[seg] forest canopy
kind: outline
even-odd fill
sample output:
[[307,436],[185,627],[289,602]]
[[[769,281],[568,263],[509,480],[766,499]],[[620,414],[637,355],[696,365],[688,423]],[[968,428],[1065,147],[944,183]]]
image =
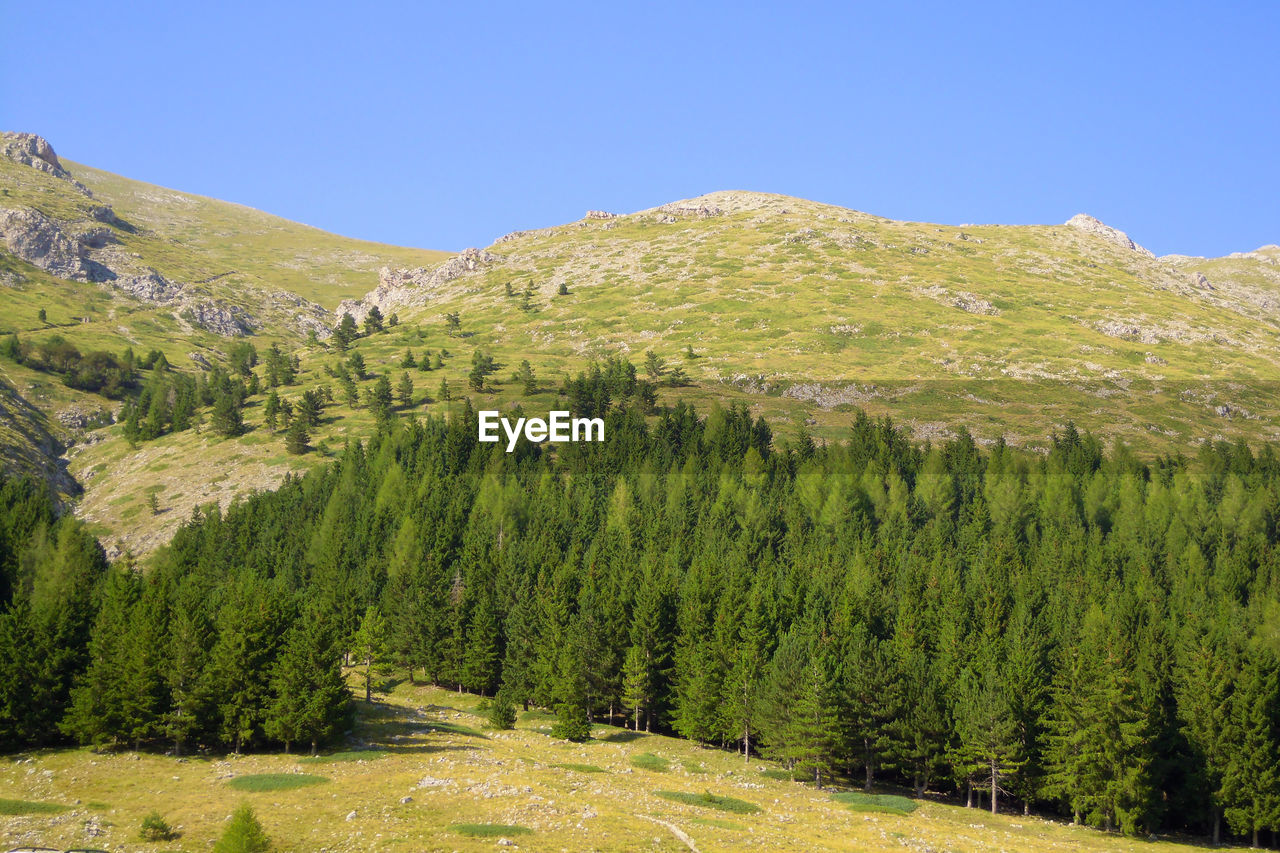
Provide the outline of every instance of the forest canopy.
[[1067,427],[1044,456],[976,442],[965,432],[939,444],[918,444],[894,424],[860,415],[841,442],[775,441],[768,424],[738,407],[698,415],[683,403],[647,418],[640,402],[607,407],[605,442],[544,448],[522,441],[513,454],[477,441],[476,415],[465,402],[451,417],[395,421],[366,443],[350,443],[334,464],[230,506],[199,511],[144,572],[120,563],[108,567],[96,543],[75,520],[56,518],[36,488],[9,481],[0,491],[0,743],[7,750],[68,740],[215,750],[310,746],[339,738],[350,706],[340,664],[378,659],[429,681],[594,720],[672,732],[703,743],[778,759],[802,778],[892,784],[1054,812],[1109,829],[1213,831],[1221,823],[1243,836],[1280,825],[1280,461],[1274,449],[1207,443],[1196,457],[1145,460]]

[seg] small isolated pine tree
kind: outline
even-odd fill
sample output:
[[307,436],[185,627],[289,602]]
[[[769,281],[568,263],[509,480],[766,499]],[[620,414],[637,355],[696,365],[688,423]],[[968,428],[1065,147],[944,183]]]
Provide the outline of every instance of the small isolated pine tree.
[[306,419],[302,417],[296,417],[286,432],[285,443],[287,452],[294,455],[300,455],[306,453],[310,448],[309,442],[310,436],[308,431]]
[[551,737],[577,742],[583,742],[591,738],[591,727],[584,708],[577,704],[570,701],[557,705],[558,718],[551,731]]
[[235,811],[226,829],[213,848],[213,853],[266,853],[270,848],[270,841],[261,824],[248,804],[243,804]]
[[490,709],[488,720],[491,727],[501,730],[509,730],[514,728],[516,717],[515,708],[506,690],[505,689],[498,691]]
[[447,379],[442,377],[438,394],[439,400],[447,402],[451,400],[451,394]]
[[411,378],[406,371],[400,379],[397,388],[397,396],[400,403],[403,408],[410,408],[413,404],[414,385]]
[[43,324],[47,322],[47,316],[46,309],[40,308],[38,312],[38,321]]
[[157,811],[153,811],[142,820],[139,836],[141,840],[151,842],[170,841],[175,839],[179,836]]
[[451,336],[456,336],[461,332],[460,315],[457,313],[445,313],[446,333]]
[[558,288],[558,295],[569,295],[570,292],[567,283],[561,282]]

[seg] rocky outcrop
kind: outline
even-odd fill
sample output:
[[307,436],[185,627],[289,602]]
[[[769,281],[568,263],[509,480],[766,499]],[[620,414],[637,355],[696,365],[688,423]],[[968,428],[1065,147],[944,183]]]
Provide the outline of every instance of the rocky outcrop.
[[361,322],[375,304],[384,314],[397,307],[425,304],[438,289],[450,282],[504,260],[502,256],[481,249],[469,248],[435,268],[400,269],[382,268],[379,273],[379,285],[360,301],[344,300],[335,311],[335,317],[340,318],[346,312]]
[[186,303],[178,315],[183,320],[224,337],[239,337],[253,332],[252,319],[248,313],[238,306],[223,306],[208,300],[200,300]]
[[669,215],[680,216],[691,216],[701,218],[707,218],[723,215],[724,210],[718,205],[697,199],[675,202],[660,206],[659,210]]
[[108,269],[88,257],[88,247],[76,236],[68,235],[59,223],[33,208],[0,210],[0,239],[15,256],[60,278],[79,281],[106,281],[114,277]]
[[166,279],[152,269],[141,274],[118,277],[112,282],[112,286],[142,301],[160,304],[165,304],[179,300],[184,294],[183,287]]
[[585,219],[590,220],[608,220],[618,218],[618,214],[608,212],[601,210],[588,210],[585,215]]
[[29,133],[0,131],[0,155],[19,163],[33,168],[69,182],[85,195],[91,195],[89,190],[73,178],[62,165],[53,148],[43,137]]
[[1078,214],[1067,221],[1065,225],[1099,238],[1118,246],[1135,252],[1149,258],[1154,258],[1155,254],[1137,244],[1123,232],[1105,224],[1093,217],[1085,214]]

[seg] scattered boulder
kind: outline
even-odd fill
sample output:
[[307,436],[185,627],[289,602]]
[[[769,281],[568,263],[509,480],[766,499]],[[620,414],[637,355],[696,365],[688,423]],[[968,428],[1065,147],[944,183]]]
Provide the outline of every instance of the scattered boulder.
[[589,220],[606,220],[618,218],[618,214],[608,212],[601,210],[588,210],[585,215],[585,218]]
[[1155,254],[1137,244],[1123,232],[1105,224],[1093,217],[1082,213],[1074,216],[1065,223],[1068,226],[1097,237],[1118,246],[1138,253],[1146,257],[1155,258]]
[[1209,280],[1203,273],[1196,272],[1193,276],[1193,281],[1196,286],[1202,289],[1209,290],[1214,290],[1216,289]]

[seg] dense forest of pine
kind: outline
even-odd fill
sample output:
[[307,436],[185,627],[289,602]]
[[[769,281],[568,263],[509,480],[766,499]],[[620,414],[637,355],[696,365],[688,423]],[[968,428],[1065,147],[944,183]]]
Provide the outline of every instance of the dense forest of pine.
[[0,743],[7,750],[68,740],[183,750],[311,746],[341,738],[350,714],[342,664],[381,662],[441,685],[688,738],[782,761],[801,778],[944,792],[988,807],[1043,809],[1126,833],[1176,829],[1250,836],[1280,826],[1280,459],[1273,449],[1208,444],[1197,457],[1144,460],[1068,429],[1042,457],[996,445],[984,451],[966,434],[940,445],[917,445],[891,424],[859,416],[845,442],[775,441],[767,424],[734,407],[700,418],[684,404],[645,417],[650,400],[620,402],[599,372],[577,379],[575,398],[607,413],[606,442],[545,449],[522,442],[514,454],[478,441],[474,412],[466,401],[450,417],[391,421],[366,444],[350,444],[335,464],[229,507],[198,512],[142,574],[124,561],[111,567],[78,521],[55,517],[43,492],[25,483],[0,487]]

